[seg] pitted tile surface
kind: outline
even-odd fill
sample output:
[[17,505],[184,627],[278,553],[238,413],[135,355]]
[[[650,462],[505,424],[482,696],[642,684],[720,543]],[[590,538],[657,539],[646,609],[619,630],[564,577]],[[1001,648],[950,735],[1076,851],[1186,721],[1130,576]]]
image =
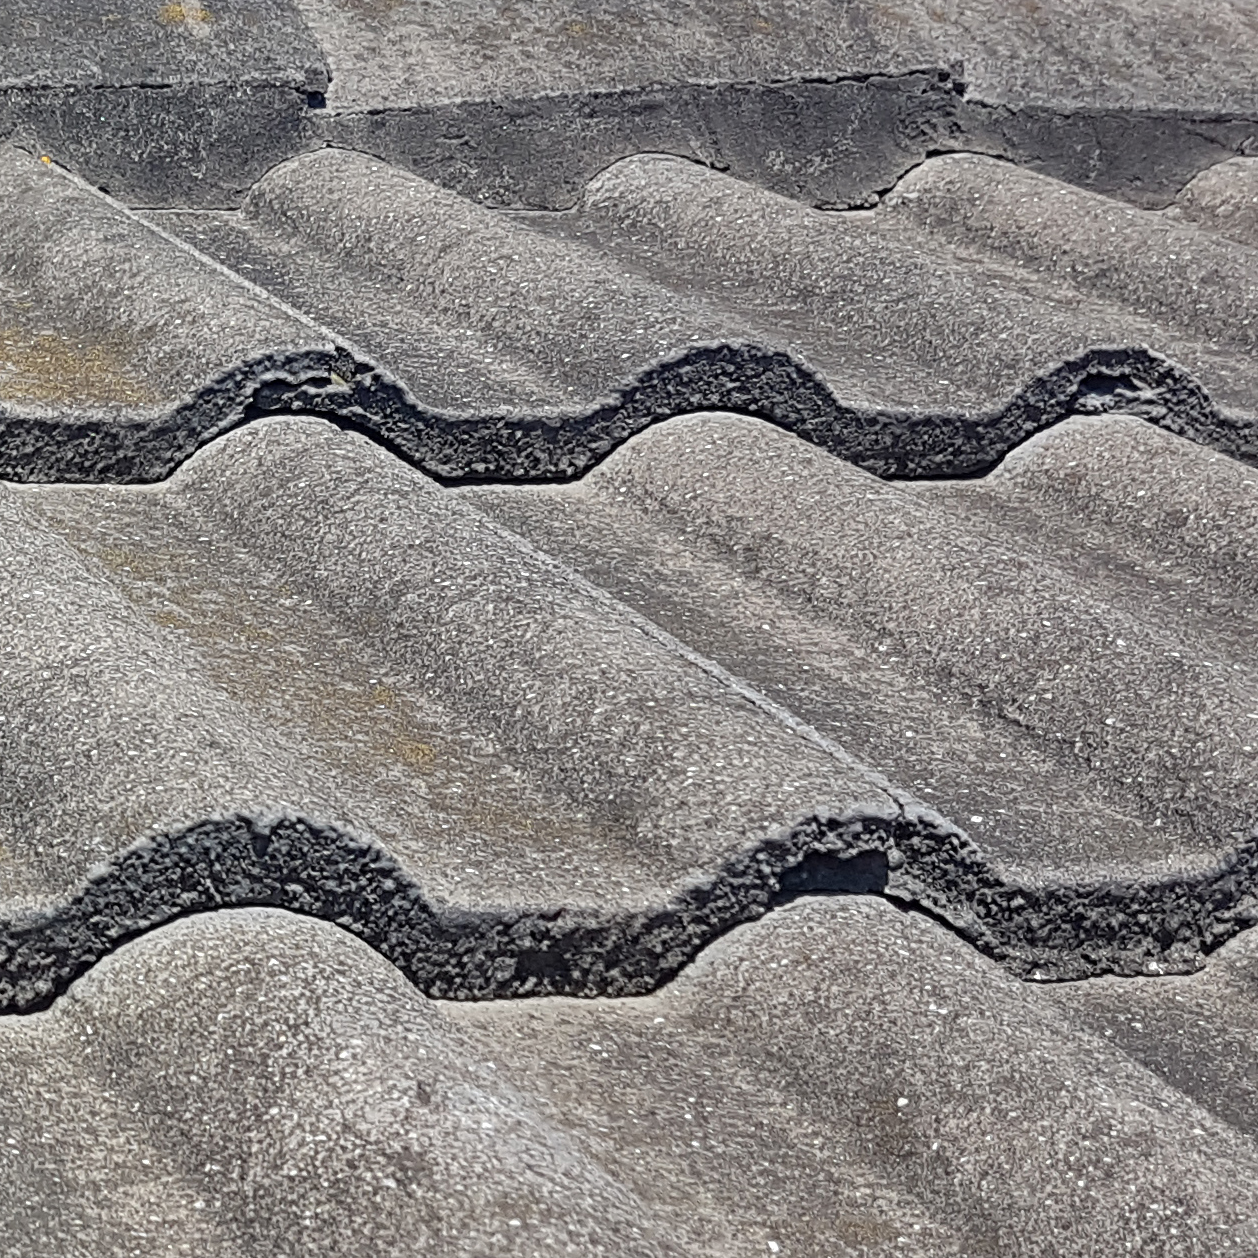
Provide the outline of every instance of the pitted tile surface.
[[306,1254],[315,1233],[320,1251],[343,1258],[413,1254],[418,1246],[453,1255],[563,1253],[670,1256],[685,1252],[640,1200],[533,1110],[532,1103],[475,1056],[465,1037],[380,958],[336,928],[265,910],[244,910],[185,920],[114,956],[53,1011],[25,1020],[0,1018],[0,1059],[21,1085],[2,1100],[6,1137],[0,1211],[6,1222],[0,1253],[27,1258],[115,1258],[133,1254],[194,1252],[227,1258],[259,1253]]
[[[934,924],[868,901],[813,900],[737,931],[657,996],[621,1002],[459,1006],[449,1011],[514,1083],[537,1096],[630,1184],[709,1206],[700,1223],[748,1219],[740,1253],[764,1253],[772,1240],[784,1254],[1083,1254],[1095,1249],[1171,1254],[1248,1252],[1253,1243],[1253,1141],[1129,1057],[1103,1033],[1080,1025],[1039,990],[1010,984],[971,953],[956,950]],[[1239,1067],[1247,1053],[1237,1045],[1230,1056]]]
[[[0,1020],[0,1059],[17,1084],[0,1102],[6,1128],[0,1207],[10,1222],[0,1252],[50,1258],[194,1250],[225,1258],[256,1252],[303,1254],[316,1227],[322,1251],[347,1257],[412,1253],[417,1242],[454,1254],[561,1252],[637,1255],[840,1255],[1140,1252],[1162,1257],[1251,1251],[1256,1153],[1252,1137],[1130,1055],[1131,1050],[1039,990],[1012,980],[931,923],[876,901],[805,901],[727,938],[688,973],[655,996],[622,1001],[557,1000],[452,1006],[425,1000],[370,951],[335,928],[269,910],[236,910],[184,920],[123,947],[46,1014]],[[1214,1044],[1211,1065],[1244,1060],[1239,1044]],[[1106,1008],[1105,984],[1073,990]],[[1109,1007],[1132,1018],[1130,1004],[1115,992]]]
[[[578,5],[549,1],[524,8],[492,0],[431,4],[299,0],[302,11],[323,42],[334,70],[332,102],[374,108],[462,99],[504,98],[671,83],[887,75],[934,66],[964,66],[964,78],[984,101],[1082,108],[1149,108],[1228,112],[1250,103],[1258,80],[1243,50],[1255,37],[1254,17],[1242,4],[1221,3],[1207,17],[1181,0],[1162,0],[1147,10],[1120,3],[1059,5],[1032,13],[982,0],[953,0],[936,6],[849,4],[836,11],[793,0],[727,6],[703,0],[677,5],[627,5],[618,0]],[[1212,72],[1200,74],[1203,50]]]

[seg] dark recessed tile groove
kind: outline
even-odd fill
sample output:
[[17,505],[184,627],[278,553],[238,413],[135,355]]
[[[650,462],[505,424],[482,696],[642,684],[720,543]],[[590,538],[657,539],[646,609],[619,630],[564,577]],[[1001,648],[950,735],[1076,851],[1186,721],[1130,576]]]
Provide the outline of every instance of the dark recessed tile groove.
[[274,414],[309,413],[364,434],[426,474],[446,484],[561,482],[579,477],[639,432],[675,416],[711,410],[761,417],[882,478],[980,477],[1031,436],[1074,414],[1132,413],[1241,461],[1258,462],[1258,425],[1220,412],[1194,378],[1161,355],[1139,348],[1098,348],[1037,377],[996,413],[974,415],[883,412],[846,407],[805,363],[792,356],[745,344],[695,348],[645,371],[590,412],[466,417],[428,410],[386,371],[345,351],[313,351],[258,360],[234,369],[168,415],[145,422],[48,419],[0,407],[0,478],[22,483],[149,483],[165,479],[207,442],[254,419]]
[[145,841],[94,874],[86,889],[58,909],[28,913],[0,928],[0,1014],[43,1010],[98,961],[122,943],[188,914],[251,906],[275,907],[333,922],[366,940],[430,997],[474,1001],[536,996],[624,997],[645,994],[668,982],[719,936],[805,894],[881,894],[906,908],[921,910],[1024,978],[1075,981],[1102,974],[1155,975],[1194,972],[1207,954],[1258,920],[1258,836],[1219,866],[1195,878],[1034,887],[1011,884],[995,873],[972,843],[941,818],[916,807],[896,818],[851,816],[811,818],[729,862],[673,901],[656,909],[618,914],[560,907],[470,911],[432,904],[416,881],[388,853],[331,828],[297,818],[225,818]]

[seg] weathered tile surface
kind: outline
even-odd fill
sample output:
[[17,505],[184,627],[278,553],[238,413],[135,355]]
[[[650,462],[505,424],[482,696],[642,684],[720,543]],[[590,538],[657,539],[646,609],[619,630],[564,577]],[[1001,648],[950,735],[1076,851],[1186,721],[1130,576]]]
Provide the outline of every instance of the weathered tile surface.
[[19,0],[1,31],[0,277],[0,1182],[0,1255],[330,1255],[1240,1255],[1258,1252],[1252,1008],[1258,683],[1252,642],[1258,490],[1253,16],[1244,5],[847,5],[535,5],[324,2],[33,8]]
[[1253,147],[1258,75],[1250,52],[1258,35],[1249,5],[1223,0],[1206,10],[1182,0],[1141,4],[1070,1],[1028,8],[992,0],[949,0],[929,5],[758,0],[733,6],[712,0],[509,4],[494,0],[231,0],[164,4],[122,0],[101,11],[80,0],[10,0],[0,38],[0,135],[48,153],[134,205],[232,207],[271,163],[326,142],[373,153],[497,206],[557,209],[573,204],[586,182],[610,162],[638,153],[665,152],[709,164],[810,203],[846,207],[872,204],[899,176],[933,152],[974,151],[1002,156],[1143,205],[1164,206],[1198,171]]

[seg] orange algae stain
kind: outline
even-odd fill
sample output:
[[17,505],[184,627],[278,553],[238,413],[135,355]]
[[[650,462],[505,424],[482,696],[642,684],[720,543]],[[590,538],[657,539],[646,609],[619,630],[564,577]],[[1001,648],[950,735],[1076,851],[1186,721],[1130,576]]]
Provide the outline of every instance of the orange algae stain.
[[44,330],[33,332],[0,324],[0,401],[25,402],[143,405],[159,400],[145,383],[128,370],[121,355],[106,344],[71,339],[54,331]]

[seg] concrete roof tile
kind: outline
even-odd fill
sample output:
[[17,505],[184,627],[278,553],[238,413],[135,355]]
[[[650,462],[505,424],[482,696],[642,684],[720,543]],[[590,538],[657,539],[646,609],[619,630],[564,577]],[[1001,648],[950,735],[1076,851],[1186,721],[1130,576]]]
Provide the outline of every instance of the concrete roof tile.
[[1123,4],[1035,13],[969,3],[913,12],[788,2],[724,9],[338,3],[244,9],[17,10],[1,100],[0,288],[0,700],[0,1066],[14,1085],[0,1101],[0,1255],[298,1254],[511,1253],[758,1255],[1248,1253],[1258,1246],[1250,1057],[1254,831],[1255,262],[1247,215],[1254,113],[1248,12]]
[[[11,550],[5,727],[13,733],[6,896],[11,940],[5,1001],[19,1007],[45,999],[121,937],[190,909],[263,899],[353,924],[436,990],[557,983],[559,990],[652,985],[716,931],[768,907],[779,871],[811,851],[886,850],[899,811],[885,783],[712,668],[369,443],[312,421],[269,421],[212,445],[167,485],[154,490],[29,489],[16,494]],[[537,974],[486,952],[484,971],[453,954],[433,970],[429,936],[434,914],[457,933],[477,918],[491,935],[510,924],[528,955],[547,952],[536,931],[624,935],[626,970],[606,974],[595,943],[586,979],[566,962]],[[310,675],[302,688],[288,681],[294,665]],[[210,850],[223,870],[199,873]]]
[[[1250,1178],[1229,1168],[1252,1160],[1251,1141],[1124,1052],[1101,1029],[1086,1028],[1042,991],[1018,985],[950,942],[935,924],[875,902],[815,900],[736,931],[658,995],[621,1002],[547,1001],[453,1007],[449,1014],[512,1079],[577,1130],[633,1188],[709,1205],[711,1230],[731,1219],[746,1228],[743,1252],[829,1253],[1086,1253],[1090,1247],[1188,1253],[1193,1243],[1243,1251],[1254,1243]],[[1092,993],[1089,983],[1062,989]]]
[[325,142],[372,152],[496,205],[556,209],[571,205],[588,179],[612,161],[641,152],[667,152],[716,165],[790,196],[829,206],[867,206],[902,174],[934,151],[995,153],[1140,204],[1163,207],[1198,172],[1253,145],[1255,116],[1254,15],[1237,0],[1214,4],[1207,15],[1184,0],[1099,5],[1076,0],[1030,11],[989,0],[951,0],[930,6],[851,3],[838,10],[802,0],[758,0],[735,11],[709,0],[677,4],[445,2],[342,0],[143,4],[129,0],[99,12],[78,0],[20,1],[0,37],[0,137],[16,136],[137,205],[232,207],[273,163]]
[[[780,601],[791,618],[816,628],[804,638],[837,632],[867,658],[888,662],[905,684],[927,687],[956,710],[990,711],[997,725],[1015,725],[1044,755],[1086,765],[1091,782],[1119,788],[1110,806],[1142,817],[1143,838],[1104,842],[1072,825],[1055,845],[1035,823],[1005,849],[998,816],[984,821],[984,846],[1034,868],[1153,863],[1221,854],[1247,826],[1254,769],[1252,714],[1258,706],[1248,678],[1248,632],[1216,638],[1205,616],[1147,618],[1148,583],[1110,581],[1103,565],[1090,573],[1060,562],[1050,524],[1023,546],[1002,544],[1000,524],[983,516],[985,480],[969,482],[937,504],[933,486],[891,486],[765,424],[716,415],[675,421],[637,438],[572,488],[531,491],[537,517],[549,509],[566,527],[536,525],[515,505],[519,490],[476,490],[475,499],[549,547],[588,565],[590,553],[608,555],[601,527],[592,542],[580,539],[582,521],[609,511],[620,548],[643,551],[636,563],[686,571],[693,550],[761,590],[761,613],[777,626],[781,616],[762,610]],[[1119,440],[1140,421],[1076,420],[1071,433],[1085,446],[1095,427]],[[988,478],[1019,507],[1021,483],[1039,480],[1026,457],[1019,466],[1017,487],[1003,470]],[[1230,530],[1234,521],[1212,503],[1197,506],[1197,529]],[[912,732],[917,696],[910,690],[896,723]],[[1220,790],[1241,806],[1215,812],[1209,798]],[[957,518],[949,507],[968,495],[968,517]],[[1017,790],[1011,783],[1003,808],[1018,813]],[[1189,462],[1199,449],[1160,432],[1156,437],[1183,445]],[[671,555],[656,540],[661,532],[674,543]],[[682,578],[671,586],[683,599],[689,583]],[[1143,481],[1158,502],[1156,474]],[[1233,487],[1245,494],[1239,464]],[[773,694],[781,681],[757,682]],[[655,526],[637,530],[642,515]],[[833,657],[827,671],[846,667]]]
[[7,1226],[0,1253],[68,1256],[170,1251],[189,1245],[214,1256],[300,1252],[316,1233],[321,1250],[342,1255],[411,1254],[417,1245],[452,1254],[533,1253],[535,1245],[583,1253],[674,1255],[684,1250],[653,1221],[650,1210],[489,1067],[454,1026],[375,954],[343,932],[279,912],[251,909],[186,919],[112,956],[50,1012],[0,1023],[0,1059],[22,1082],[3,1099],[6,1162],[0,1204]]
[[[1122,283],[1099,302],[1094,281],[1038,276],[1024,265],[1012,274],[997,250],[974,259],[957,240],[931,245],[904,216],[909,194],[866,217],[824,215],[673,159],[633,159],[595,183],[587,210],[572,216],[515,218],[483,208],[368,157],[326,150],[274,170],[253,192],[242,220],[171,216],[163,220],[230,264],[250,267],[304,315],[224,270],[103,202],[91,208],[109,224],[76,248],[43,209],[22,221],[33,242],[13,268],[67,344],[90,335],[171,400],[142,427],[90,416],[88,456],[26,401],[29,384],[13,389],[22,478],[83,475],[143,478],[165,474],[202,440],[253,413],[307,408],[362,424],[443,478],[572,476],[649,422],[691,409],[736,409],[761,414],[880,474],[954,474],[984,470],[1029,434],[1077,410],[1131,409],[1234,455],[1250,450],[1248,411],[1255,369],[1244,331],[1252,301],[1251,258],[1209,234],[1145,214],[1132,228],[1144,248],[1149,234],[1180,233],[1198,253],[1227,259],[1207,315],[1174,314],[1160,325]],[[125,286],[106,329],[84,318],[78,266],[126,246],[129,265],[169,271],[173,284]],[[74,210],[78,190],[39,185],[54,176],[13,156],[14,178]],[[176,357],[165,341],[136,336],[163,318],[189,350]],[[1091,249],[1087,214],[1111,204],[1093,196],[1079,212],[1073,249]],[[1086,196],[1034,176],[1017,176],[1057,196]],[[459,340],[474,346],[471,371],[460,361]]]
[[1209,167],[1188,183],[1181,191],[1173,208],[1181,216],[1233,240],[1250,245],[1258,245],[1258,159],[1251,157],[1236,157]]
[[[874,901],[811,900],[733,933],[666,989],[650,997],[441,1005],[424,999],[367,948],[334,928],[263,908],[186,919],[120,948],[48,1012],[0,1022],[0,1058],[20,1082],[4,1096],[6,1173],[0,1199],[22,1254],[97,1254],[193,1243],[207,1255],[300,1251],[314,1226],[329,1253],[409,1254],[420,1241],[456,1254],[531,1253],[537,1244],[619,1254],[852,1254],[1083,1253],[1097,1246],[1160,1253],[1247,1251],[1254,1244],[1253,1140],[1218,1111],[1218,1093],[1199,1101],[1153,1057],[1181,1042],[1139,1034],[1147,1023],[1173,1027],[1146,1000],[1188,998],[1177,1019],[1191,1027],[1208,978],[1072,985],[1052,995],[1016,982],[928,921]],[[1213,1040],[1198,1070],[1244,1059]]]

